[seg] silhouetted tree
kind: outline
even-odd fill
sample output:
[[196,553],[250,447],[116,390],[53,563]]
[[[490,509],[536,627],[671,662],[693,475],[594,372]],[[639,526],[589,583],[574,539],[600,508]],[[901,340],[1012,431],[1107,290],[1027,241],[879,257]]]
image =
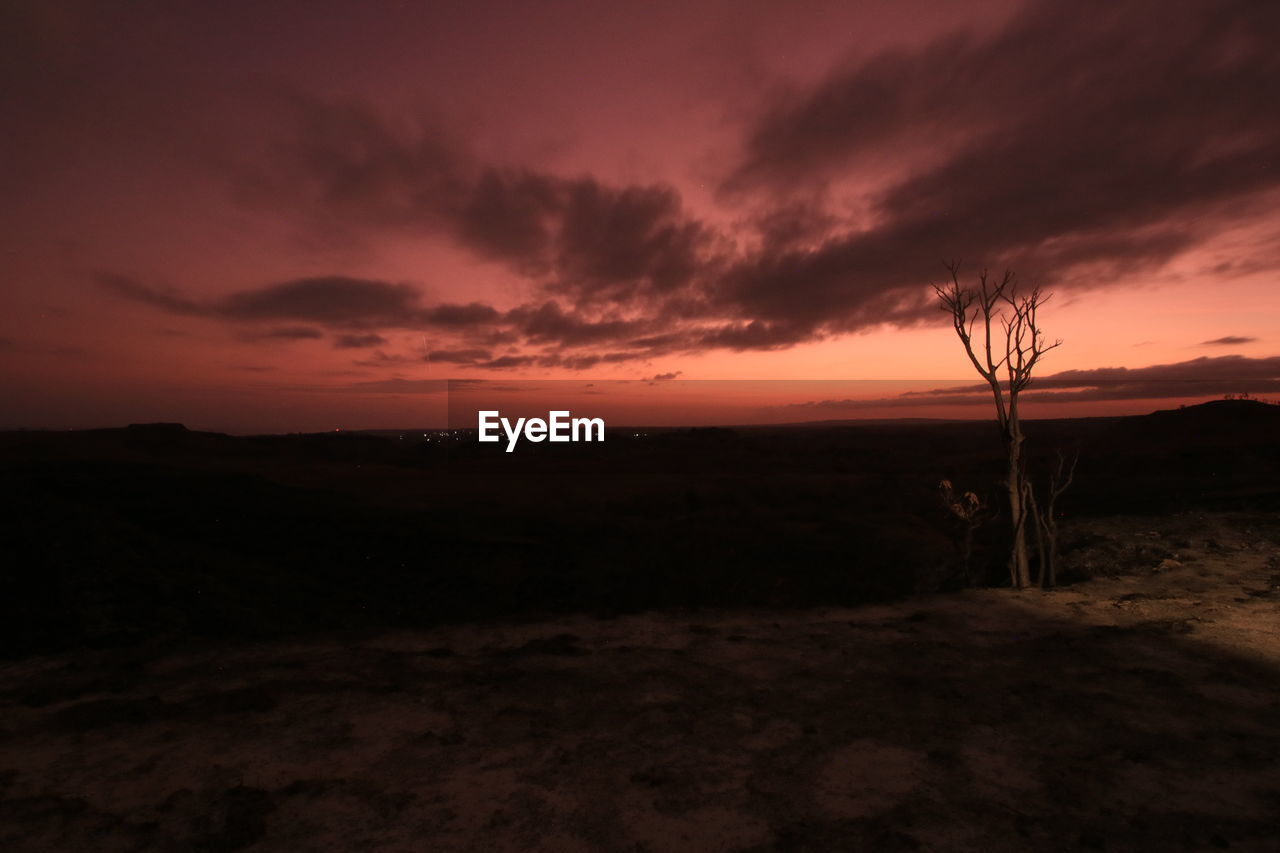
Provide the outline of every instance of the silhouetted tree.
[[1022,452],[1023,436],[1019,414],[1019,395],[1030,383],[1034,369],[1045,354],[1061,344],[1060,340],[1047,344],[1038,325],[1037,311],[1050,298],[1037,287],[1025,294],[1019,293],[1014,274],[1007,270],[998,282],[990,278],[985,270],[979,275],[977,287],[961,286],[958,263],[947,264],[951,280],[946,286],[934,286],[942,308],[950,314],[954,328],[972,364],[992,389],[997,420],[1007,453],[1006,484],[1011,515],[1012,539],[1009,565],[1011,584],[1020,589],[1032,585],[1027,544],[1027,521],[1038,525]]
[[1079,457],[1078,451],[1072,456],[1069,463],[1059,448],[1056,457],[1056,466],[1050,473],[1043,507],[1038,505],[1033,487],[1029,480],[1025,484],[1031,515],[1037,525],[1036,530],[1039,561],[1037,583],[1043,589],[1057,584],[1058,536],[1056,505],[1058,499],[1072,484]]

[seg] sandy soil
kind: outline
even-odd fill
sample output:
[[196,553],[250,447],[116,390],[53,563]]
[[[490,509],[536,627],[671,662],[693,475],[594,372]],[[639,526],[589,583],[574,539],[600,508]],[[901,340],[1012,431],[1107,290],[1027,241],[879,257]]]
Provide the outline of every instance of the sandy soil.
[[602,620],[583,617],[531,624],[454,627],[349,640],[295,642],[164,653],[154,649],[59,655],[0,668],[0,848],[7,850],[549,850],[727,850],[1280,849],[1280,547],[1237,518],[1189,517],[1099,522],[1098,543],[1171,555],[1133,575],[1093,580],[1050,593],[985,590],[885,606],[797,612],[666,613]]

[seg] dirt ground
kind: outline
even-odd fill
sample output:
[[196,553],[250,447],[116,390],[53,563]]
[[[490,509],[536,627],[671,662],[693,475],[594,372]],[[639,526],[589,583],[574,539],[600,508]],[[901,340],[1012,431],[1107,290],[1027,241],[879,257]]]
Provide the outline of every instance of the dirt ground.
[[974,591],[884,606],[787,612],[670,612],[606,619],[578,617],[540,623],[453,627],[340,641],[308,641],[165,652],[154,648],[61,654],[0,667],[0,849],[14,851],[701,850],[1280,850],[1280,547],[1248,519],[1197,515],[1094,522],[1097,560],[1121,553],[1148,555],[1133,574],[1095,579],[1051,592]]

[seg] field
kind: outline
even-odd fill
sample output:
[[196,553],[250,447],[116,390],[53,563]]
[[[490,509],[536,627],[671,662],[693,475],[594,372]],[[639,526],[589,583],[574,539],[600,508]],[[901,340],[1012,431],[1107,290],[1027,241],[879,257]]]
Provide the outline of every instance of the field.
[[780,612],[718,609],[390,632],[357,639],[235,643],[174,652],[130,650],[63,654],[10,665],[5,672],[0,821],[8,850],[424,850],[1213,849],[1274,850],[1274,816],[1280,808],[1280,526],[1274,517],[1196,516],[1111,520],[1094,533],[1113,545],[1132,539],[1176,553],[1163,568],[1092,580],[1053,592],[972,591],[889,605]]
[[5,481],[5,653],[0,690],[0,846],[14,850],[391,850],[1274,849],[1274,815],[1280,812],[1280,490],[1275,407],[1218,404],[1138,418],[1032,423],[1038,450],[1081,447],[1078,484],[1063,501],[1064,587],[1049,592],[1004,590],[998,519],[980,532],[975,564],[966,571],[935,485],[944,476],[997,502],[998,446],[984,423],[668,431],[556,455],[483,453],[467,442],[441,448],[374,436],[229,437],[161,427],[73,434],[8,433],[0,443]]

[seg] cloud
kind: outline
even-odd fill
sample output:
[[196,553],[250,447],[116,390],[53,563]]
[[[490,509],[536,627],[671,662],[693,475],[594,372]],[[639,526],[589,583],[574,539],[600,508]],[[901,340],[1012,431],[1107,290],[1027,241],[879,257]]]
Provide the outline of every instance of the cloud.
[[1228,387],[1234,384],[1273,380],[1280,377],[1280,356],[1257,358],[1235,355],[1212,357],[1205,356],[1177,363],[1134,368],[1121,367],[1063,371],[1033,380],[1031,388],[1037,390],[1085,387],[1151,386],[1157,383],[1165,383],[1171,390],[1192,383],[1219,383],[1225,393],[1249,389]]
[[608,186],[591,177],[566,179],[551,175],[488,169],[479,177],[454,221],[445,220],[458,241],[484,259],[504,262],[516,271],[539,281],[549,293],[565,297],[577,305],[597,304],[605,300],[624,302],[670,294],[694,282],[715,260],[712,253],[713,231],[683,212],[680,196],[673,188],[659,185]]
[[[1028,402],[1074,402],[1087,401],[1185,398],[1247,393],[1254,395],[1280,393],[1280,356],[1261,358],[1229,355],[1217,357],[1204,357],[1176,363],[1134,368],[1121,367],[1063,371],[1035,379],[1021,397]],[[828,400],[799,403],[794,407],[839,410],[968,405],[990,403],[991,391],[986,383],[910,392],[891,398]]]
[[416,314],[419,293],[408,285],[338,276],[306,278],[233,293],[212,303],[209,308],[214,314],[235,319],[302,319],[333,326],[374,324],[392,325]]
[[1220,338],[1204,341],[1200,344],[1203,346],[1220,346],[1241,345],[1255,342],[1259,339],[1253,337],[1235,336],[1225,336]]
[[687,285],[709,264],[714,232],[684,211],[678,191],[663,184],[610,186],[589,175],[569,178],[537,170],[481,162],[437,123],[410,125],[390,121],[368,104],[295,97],[288,104],[289,125],[266,162],[242,166],[233,174],[241,199],[252,205],[286,209],[303,216],[326,238],[336,232],[353,241],[388,232],[446,235],[484,260],[499,262],[576,302],[639,298],[671,292]]
[[327,101],[296,94],[282,98],[278,110],[290,123],[289,132],[274,141],[270,155],[264,161],[238,164],[232,175],[239,200],[250,206],[277,208],[283,205],[304,214],[311,226],[328,238],[339,236],[354,239],[363,228],[429,229],[442,227],[464,205],[476,168],[464,147],[439,125],[411,128],[392,127],[367,103],[352,101]]
[[500,316],[498,311],[491,306],[476,301],[465,304],[440,304],[424,310],[419,316],[419,321],[428,325],[456,328],[460,327],[477,326],[495,322]]
[[529,366],[538,364],[538,358],[534,356],[518,355],[506,355],[483,362],[478,365],[481,367],[495,369],[504,369]]
[[[708,348],[769,349],[789,345],[806,334],[800,327],[780,323],[674,319],[669,323],[661,316],[622,316],[619,309],[566,308],[553,298],[527,303],[505,311],[481,302],[423,305],[419,291],[406,284],[336,275],[298,279],[237,291],[221,297],[199,300],[115,274],[99,274],[99,284],[120,296],[177,315],[207,317],[250,326],[240,334],[246,340],[319,338],[322,332],[307,325],[260,329],[257,323],[288,321],[313,323],[339,332],[333,343],[340,348],[364,348],[386,343],[386,337],[372,330],[429,328],[470,345],[436,349],[431,358],[479,368],[554,367],[581,370],[600,364],[640,360],[667,353],[695,351]],[[418,360],[417,356],[390,354],[378,349],[358,366],[396,366]],[[527,351],[490,357],[489,347],[473,344],[517,343]]]
[[635,335],[653,327],[651,322],[616,319],[605,319],[591,320],[576,312],[565,312],[557,302],[547,301],[537,305],[525,305],[508,312],[506,320],[516,326],[525,339],[533,343],[551,343],[570,346],[611,341]]
[[[811,90],[794,90],[770,106],[747,132],[743,157],[724,184],[725,191],[828,177],[890,150],[942,150],[917,170],[928,184],[974,157],[1021,151],[1042,155],[1044,166],[1070,165],[1064,180],[1101,169],[1116,176],[1135,154],[1154,153],[1152,162],[1141,164],[1136,180],[1144,184],[1175,166],[1214,164],[1230,169],[1237,153],[1253,164],[1272,139],[1241,139],[1244,130],[1274,132],[1276,121],[1265,108],[1271,97],[1268,82],[1277,62],[1266,34],[1275,32],[1277,10],[1265,0],[1236,0],[1208,5],[1187,0],[1130,2],[1082,13],[1072,0],[1032,1],[1002,30],[983,38],[959,32],[913,50],[892,51],[836,72]],[[1021,170],[1005,178],[995,171],[987,177],[1002,184],[1033,176]],[[1075,162],[1073,156],[1103,153],[1095,162]],[[1068,126],[1074,131],[1051,145],[1048,139]],[[1128,187],[1124,181],[1106,193],[1108,200]],[[1095,150],[1102,138],[1110,139],[1115,149]],[[925,197],[919,206],[928,207],[936,199]],[[1025,157],[1008,165],[1024,166]]]
[[[268,161],[237,173],[242,197],[250,203],[283,209],[310,221],[320,237],[340,229],[350,241],[387,235],[444,235],[482,260],[503,264],[528,280],[534,295],[526,304],[504,312],[479,303],[418,311],[408,294],[382,288],[365,296],[402,318],[418,317],[435,325],[478,327],[468,343],[488,346],[509,343],[560,350],[610,345],[615,353],[566,354],[566,360],[581,364],[618,355],[622,347],[647,348],[627,340],[673,330],[672,347],[699,348],[732,317],[704,297],[712,279],[727,263],[724,235],[687,212],[677,189],[661,183],[613,185],[589,175],[566,177],[538,170],[481,162],[435,125],[394,123],[367,105],[297,98],[291,123]],[[297,293],[255,293],[237,313],[296,299]],[[389,311],[372,309],[349,321],[372,327]],[[154,292],[129,294],[161,306]],[[547,363],[553,353],[542,353],[526,363]],[[501,368],[511,361],[503,357],[486,362]],[[183,303],[183,310],[198,312],[202,306]]]
[[716,263],[710,252],[712,237],[709,228],[683,214],[679,195],[671,188],[656,186],[607,187],[595,181],[583,179],[566,186],[564,204],[558,215],[558,240],[553,290],[570,294],[581,301],[612,300],[632,300],[645,296],[670,294],[693,282],[697,275]]
[[483,361],[488,361],[493,357],[488,349],[461,349],[449,350],[441,349],[429,351],[425,360],[431,361],[460,364],[471,364]]
[[1102,286],[1132,271],[1154,269],[1230,224],[1232,211],[1246,212],[1280,187],[1280,114],[1272,106],[1280,59],[1265,34],[1280,31],[1280,7],[1260,0],[1111,4],[1082,15],[1076,2],[1031,2],[1005,29],[991,36],[955,35],[921,48],[888,53],[834,74],[813,89],[795,91],[769,108],[748,130],[742,157],[721,186],[722,197],[734,203],[775,209],[802,193],[821,193],[861,212],[837,226],[811,211],[788,220],[789,236],[770,250],[740,262],[717,297],[758,319],[793,320],[804,330],[863,328],[877,322],[912,322],[927,306],[890,297],[935,278],[941,259],[967,258],[994,266],[1008,264],[1056,287]]
[[367,334],[342,334],[334,338],[333,344],[335,348],[346,349],[366,348],[388,343],[385,338],[378,334],[371,333]]
[[658,381],[671,380],[675,379],[683,373],[677,370],[672,372],[657,374],[649,378],[649,381]]
[[419,291],[407,284],[335,275],[297,279],[234,292],[228,295],[205,301],[193,300],[171,291],[158,289],[117,274],[100,274],[97,279],[101,285],[118,295],[171,313],[249,322],[290,320],[312,322],[338,329],[440,327],[456,328],[481,325],[498,319],[499,311],[482,303],[422,305]]
[[104,289],[131,300],[177,315],[201,315],[208,312],[205,308],[170,289],[163,289],[147,286],[127,276],[106,272],[95,275],[97,281]]
[[[483,260],[503,263],[530,281],[536,298],[502,315],[473,304],[469,322],[490,324],[491,340],[563,350],[601,346],[642,358],[664,353],[713,349],[776,349],[836,332],[887,322],[916,322],[923,312],[920,299],[896,290],[908,285],[921,286],[940,269],[941,256],[922,256],[905,240],[867,250],[811,252],[789,236],[834,220],[824,210],[793,205],[755,223],[765,237],[762,251],[735,250],[738,235],[711,226],[686,211],[678,191],[664,184],[610,185],[590,175],[569,178],[534,170],[480,163],[460,145],[441,142],[444,135],[435,127],[399,128],[367,106],[306,101],[270,166],[257,171],[251,183],[256,201],[322,218],[324,227],[349,229],[352,239],[389,233],[444,234]],[[577,354],[574,363],[593,363],[593,354]],[[914,258],[909,276],[902,273],[903,258]],[[399,316],[411,316],[411,306],[396,304]],[[488,362],[499,367],[512,363],[506,357]],[[391,303],[404,294],[379,293]],[[807,282],[810,292],[804,299],[795,298]]]
[[319,339],[324,337],[324,333],[316,328],[302,326],[291,326],[260,330],[251,330],[242,334],[240,339],[249,341],[272,340],[296,340]]
[[352,361],[353,365],[364,367],[391,367],[420,362],[419,357],[409,355],[388,353],[380,349],[376,349],[373,353],[364,359]]

